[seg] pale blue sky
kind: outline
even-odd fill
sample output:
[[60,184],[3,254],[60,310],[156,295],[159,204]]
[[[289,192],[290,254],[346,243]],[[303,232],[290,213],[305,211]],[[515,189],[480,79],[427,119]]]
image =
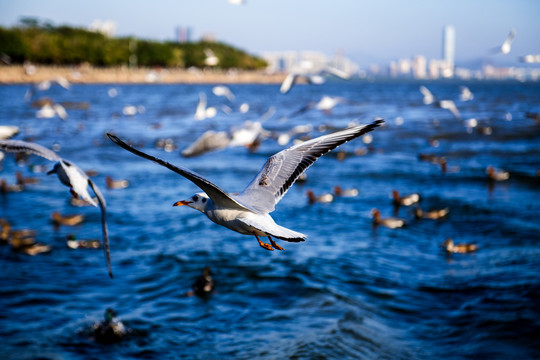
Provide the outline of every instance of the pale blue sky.
[[77,1],[73,0],[1,0],[0,5],[0,26],[14,26],[22,16],[33,17],[51,21],[54,25],[66,24],[86,27],[96,19],[113,21],[117,23],[117,36],[132,35],[143,38],[161,40],[173,40],[175,28],[180,25],[192,27],[192,40],[198,40],[203,33],[212,33],[219,40],[256,54],[266,51],[315,50],[331,55],[339,50],[362,65],[423,54],[429,58],[439,58],[441,54],[442,29],[445,24],[453,25],[456,30],[456,60],[461,61],[486,56],[487,51],[503,42],[512,27],[517,31],[511,54],[494,57],[493,62],[512,62],[522,55],[540,52],[540,0],[458,0],[441,1],[433,0],[325,0],[246,0],[246,4],[241,6],[232,5],[225,0],[132,0],[128,1],[108,0]]

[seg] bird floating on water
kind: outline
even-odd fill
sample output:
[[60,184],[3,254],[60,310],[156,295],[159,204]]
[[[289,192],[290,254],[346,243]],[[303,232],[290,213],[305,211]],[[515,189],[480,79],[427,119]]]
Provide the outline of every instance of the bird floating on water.
[[85,240],[81,239],[77,239],[75,235],[71,234],[67,236],[66,245],[72,249],[97,249],[101,247],[101,242],[100,244],[99,240],[93,239],[89,239]]
[[[272,237],[291,242],[298,242],[306,240],[306,235],[286,228],[276,224],[269,214],[274,210],[276,205],[286,193],[300,175],[320,157],[339,146],[381,126],[385,122],[381,119],[370,124],[358,126],[322,136],[293,146],[279,152],[268,159],[261,170],[242,192],[237,195],[229,194],[205,178],[185,168],[178,167],[160,159],[142,152],[131,147],[114,135],[108,133],[109,138],[116,144],[140,157],[153,161],[173,171],[191,181],[205,192],[195,194],[188,199],[176,202],[174,206],[184,205],[203,212],[211,221],[242,234],[255,236],[260,246],[267,250],[283,249],[275,243]],[[268,238],[271,245],[260,241],[259,236]]]
[[19,183],[13,184],[8,184],[5,179],[0,179],[0,193],[4,194],[9,193],[16,192],[20,192],[24,190],[24,185]]
[[[9,223],[8,222],[7,235],[7,240],[11,246],[13,251],[33,256],[43,253],[50,252],[52,248],[50,245],[39,243],[35,241],[36,231],[29,229],[15,230],[11,230]],[[7,230],[4,227],[3,233]],[[7,234],[2,234],[4,236]]]
[[406,206],[410,206],[420,201],[420,194],[416,193],[409,194],[401,196],[399,192],[400,191],[394,190],[392,192],[392,196],[394,205],[399,206],[401,205]]
[[[83,170],[73,163],[62,158],[53,151],[38,144],[17,140],[0,140],[0,150],[17,153],[30,153],[44,158],[51,161],[56,162],[53,169],[46,174],[56,173],[61,183],[69,187],[71,194],[75,197],[80,197],[92,205],[97,207],[99,205],[101,212],[102,234],[105,245],[104,247],[105,257],[109,275],[112,279],[112,272],[110,262],[110,252],[108,234],[108,230],[106,220],[106,202],[99,189]],[[97,198],[97,202],[89,196],[87,187],[90,186]]]
[[128,187],[129,185],[129,181],[124,179],[113,179],[111,176],[107,176],[105,180],[106,180],[106,187],[109,189],[123,189]]
[[347,189],[343,189],[341,186],[337,185],[335,185],[333,191],[334,189],[334,195],[337,197],[354,197],[358,196],[359,192],[359,190],[355,188]]
[[322,203],[330,203],[334,201],[334,195],[330,193],[326,193],[318,196],[311,190],[307,190],[306,193],[308,200],[309,204]]
[[425,219],[437,220],[447,216],[449,213],[449,209],[447,208],[425,211],[419,208],[415,208],[414,210],[414,214],[415,218],[420,219],[424,218]]
[[507,180],[511,177],[510,176],[509,172],[503,170],[497,169],[496,169],[491,165],[487,167],[486,172],[490,181],[503,181]]
[[454,242],[451,238],[447,238],[441,245],[448,253],[467,253],[476,251],[479,247],[475,244],[465,244],[467,243],[459,244],[454,244]]
[[188,291],[187,296],[191,296],[196,295],[200,297],[204,297],[210,295],[214,291],[215,285],[214,280],[213,282],[211,267],[207,266],[202,270],[202,274],[196,278],[192,285],[192,290]]
[[39,179],[34,177],[26,177],[20,172],[16,172],[16,174],[17,184],[22,185],[36,184],[39,183]]
[[373,218],[372,222],[374,226],[379,226],[379,225],[387,227],[391,229],[400,228],[406,225],[406,223],[404,219],[394,217],[382,218],[378,209],[372,209],[372,214]]
[[93,328],[95,339],[96,341],[104,343],[112,343],[117,342],[121,340],[127,335],[127,330],[123,323],[119,319],[118,321],[116,313],[112,308],[108,308],[105,313],[105,317],[104,321],[94,324]]
[[84,215],[80,214],[73,214],[63,215],[56,211],[52,213],[51,217],[54,225],[57,226],[75,226],[81,224],[84,220]]

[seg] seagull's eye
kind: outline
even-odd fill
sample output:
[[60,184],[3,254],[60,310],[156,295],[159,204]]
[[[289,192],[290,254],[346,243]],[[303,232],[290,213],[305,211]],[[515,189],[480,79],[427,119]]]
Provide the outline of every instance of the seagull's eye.
[[207,199],[206,198],[202,198],[202,202],[205,203]]
[[196,201],[194,202],[198,201],[198,196],[196,195],[192,197],[193,201]]

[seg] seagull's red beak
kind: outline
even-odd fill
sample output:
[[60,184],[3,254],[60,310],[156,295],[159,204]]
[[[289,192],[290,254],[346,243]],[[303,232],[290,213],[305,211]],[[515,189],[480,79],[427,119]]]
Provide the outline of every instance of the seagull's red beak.
[[173,206],[180,206],[187,205],[192,203],[191,201],[181,200],[183,201],[179,201],[173,204]]

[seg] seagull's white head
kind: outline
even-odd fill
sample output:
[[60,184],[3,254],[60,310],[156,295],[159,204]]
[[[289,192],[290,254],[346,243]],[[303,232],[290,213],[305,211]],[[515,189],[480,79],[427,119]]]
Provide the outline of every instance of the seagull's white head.
[[208,194],[204,193],[198,193],[194,195],[189,199],[179,201],[173,204],[173,206],[181,206],[185,205],[197,210],[198,210],[204,213],[209,200]]

